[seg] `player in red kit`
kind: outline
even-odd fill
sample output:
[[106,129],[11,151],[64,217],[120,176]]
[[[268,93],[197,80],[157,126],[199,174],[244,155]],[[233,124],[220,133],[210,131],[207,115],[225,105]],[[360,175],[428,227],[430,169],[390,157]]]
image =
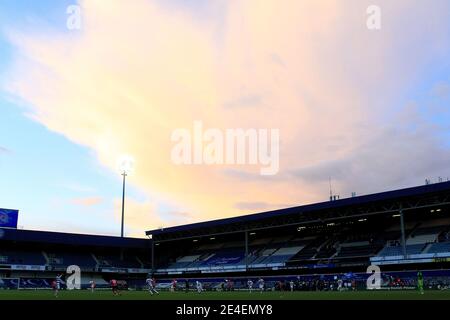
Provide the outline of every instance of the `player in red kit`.
[[175,292],[177,287],[177,280],[175,279],[173,279],[171,284],[170,289],[171,292]]
[[111,282],[110,283],[112,290],[113,294],[115,295],[119,295],[118,284],[117,280],[113,279],[109,281]]

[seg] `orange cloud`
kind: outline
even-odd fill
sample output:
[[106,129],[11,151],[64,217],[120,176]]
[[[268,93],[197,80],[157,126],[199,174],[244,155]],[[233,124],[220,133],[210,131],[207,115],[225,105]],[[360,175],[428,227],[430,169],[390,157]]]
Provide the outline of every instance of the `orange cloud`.
[[[136,173],[128,181],[148,194],[157,195],[158,200],[173,203],[190,214],[184,218],[165,219],[150,203],[131,202],[128,219],[135,230],[246,213],[257,207],[272,208],[274,204],[295,204],[327,199],[327,178],[338,169],[349,174],[339,176],[336,188],[349,193],[355,180],[366,171],[380,173],[374,180],[374,189],[383,184],[399,185],[405,181],[397,176],[407,173],[399,163],[396,180],[382,174],[383,164],[372,161],[380,151],[390,164],[405,160],[397,157],[396,148],[417,138],[404,134],[383,153],[384,144],[378,142],[375,149],[366,150],[367,145],[385,135],[390,129],[379,125],[391,106],[386,102],[396,95],[398,90],[411,84],[410,79],[426,65],[427,57],[435,55],[433,46],[422,52],[415,41],[426,40],[433,44],[440,38],[442,18],[436,11],[417,1],[416,11],[425,16],[433,10],[436,20],[426,27],[436,36],[430,40],[429,34],[413,33],[421,27],[414,24],[406,31],[402,20],[386,19],[378,34],[366,29],[365,10],[369,4],[362,1],[291,1],[283,5],[278,1],[229,1],[221,3],[227,10],[213,11],[208,19],[200,21],[187,11],[165,9],[152,2],[141,0],[131,2],[90,0],[82,2],[83,27],[81,31],[73,33],[53,31],[14,34],[13,40],[18,50],[16,66],[11,72],[7,90],[30,104],[30,116],[50,129],[94,150],[100,163],[114,171],[119,155],[132,154],[136,160]],[[176,166],[170,161],[171,133],[178,128],[191,128],[194,120],[201,120],[206,126],[216,128],[278,128],[281,136],[280,173],[274,177],[260,177],[253,166]],[[384,17],[400,16],[412,6],[406,1],[381,1]],[[362,191],[375,191],[362,184],[358,184]],[[430,138],[428,145],[434,147],[437,142]],[[320,175],[315,183],[308,178]],[[324,168],[322,176],[315,167]],[[360,153],[364,158],[353,159]],[[355,169],[353,163],[363,164]]]
[[99,197],[85,197],[83,198],[76,198],[71,201],[73,203],[80,206],[84,206],[88,207],[97,205],[103,202],[103,198]]

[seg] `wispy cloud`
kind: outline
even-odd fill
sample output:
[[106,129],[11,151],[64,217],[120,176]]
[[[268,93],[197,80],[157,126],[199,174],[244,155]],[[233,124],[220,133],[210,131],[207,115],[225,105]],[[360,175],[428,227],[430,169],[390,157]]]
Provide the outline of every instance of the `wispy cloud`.
[[261,95],[254,94],[250,94],[248,95],[240,96],[239,98],[226,102],[224,105],[225,108],[231,108],[248,107],[252,107],[259,106],[263,105],[263,100]]
[[81,198],[76,198],[71,200],[72,203],[76,205],[87,207],[90,207],[98,205],[102,203],[103,202],[103,198],[101,197],[85,197]]
[[439,82],[441,83],[438,83],[433,87],[432,92],[435,96],[442,99],[446,99],[450,98],[450,83],[443,82]]
[[0,154],[8,154],[12,152],[10,149],[0,146]]
[[74,192],[81,193],[91,193],[96,192],[96,189],[92,187],[79,184],[75,183],[69,183],[71,184],[67,184],[60,186]]

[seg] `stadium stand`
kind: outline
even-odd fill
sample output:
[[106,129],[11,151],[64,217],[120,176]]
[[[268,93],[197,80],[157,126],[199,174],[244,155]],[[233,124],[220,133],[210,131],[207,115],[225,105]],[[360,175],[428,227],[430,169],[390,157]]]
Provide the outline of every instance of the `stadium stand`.
[[425,253],[441,253],[450,252],[450,242],[443,242],[441,243],[436,243],[431,245]]
[[[450,269],[450,182],[435,184],[284,209],[243,216],[147,231],[148,239],[139,239],[8,229],[2,229],[0,235],[0,277],[6,286],[20,286],[24,288],[36,286],[48,287],[50,279],[70,265],[74,264],[80,266],[83,272],[83,286],[87,285],[91,279],[106,287],[110,278],[124,279],[132,286],[143,286],[149,274],[158,278],[161,284],[166,284],[174,277],[182,278],[203,279],[207,288],[221,288],[225,278],[239,278],[265,276],[271,284],[287,280],[286,275],[295,274],[310,281],[315,274],[323,274],[328,280],[328,275],[359,273],[363,275],[370,264],[383,265],[388,271]],[[245,280],[235,281],[235,287],[245,286]]]
[[0,279],[4,280],[4,286],[19,287],[23,289],[30,288],[49,288],[57,273],[65,273],[68,266],[73,265],[79,266],[83,274],[82,281],[82,286],[88,286],[90,280],[95,280],[98,287],[108,286],[107,278],[115,277],[144,278],[150,270],[148,260],[150,250],[149,241],[145,239],[124,238],[61,233],[10,229],[2,229],[0,240]]
[[51,250],[53,251],[44,251],[43,254],[47,259],[46,264],[54,266],[60,266],[77,265],[81,267],[88,267],[93,268],[96,266],[96,262],[93,257],[89,252],[70,252]]
[[6,249],[0,249],[0,264],[19,265],[24,265],[22,264],[31,265],[42,265],[46,264],[45,258],[42,252],[38,251],[13,250]]
[[361,241],[359,242],[353,242],[341,244],[338,254],[335,256],[340,258],[347,257],[345,258],[356,257],[368,257],[373,255],[381,249],[377,244],[370,243],[369,241]]
[[[193,275],[211,269],[216,273],[223,272],[280,272],[285,268],[301,270],[330,270],[338,268],[362,269],[373,263],[399,265],[407,262],[412,268],[415,263],[430,263],[433,254],[450,254],[448,246],[444,243],[450,242],[449,233],[450,229],[449,204],[446,199],[450,194],[450,182],[411,188],[273,211],[239,217],[149,231],[147,234],[153,238],[153,242],[164,245],[164,250],[158,246],[155,250],[158,257],[153,266],[156,275],[170,276],[171,272],[179,273],[188,272]],[[405,215],[405,223],[401,226],[401,212]],[[404,236],[406,256],[404,256],[403,238]],[[170,256],[176,246],[176,256]],[[194,239],[196,246],[192,245],[189,239]]]
[[[384,247],[380,253],[379,252],[378,256],[402,256],[403,254],[403,247],[399,245],[395,246],[391,246],[387,245],[389,246]],[[422,243],[418,244],[406,245],[406,251],[408,255],[416,254],[420,254],[425,247],[425,243]]]

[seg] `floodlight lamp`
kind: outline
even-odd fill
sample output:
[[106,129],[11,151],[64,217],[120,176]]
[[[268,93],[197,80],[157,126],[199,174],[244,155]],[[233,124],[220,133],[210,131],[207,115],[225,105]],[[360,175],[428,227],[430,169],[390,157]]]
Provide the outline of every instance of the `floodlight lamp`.
[[129,155],[124,155],[120,157],[118,161],[118,167],[120,171],[121,172],[127,174],[132,173],[134,170],[134,162],[135,164],[133,157]]

